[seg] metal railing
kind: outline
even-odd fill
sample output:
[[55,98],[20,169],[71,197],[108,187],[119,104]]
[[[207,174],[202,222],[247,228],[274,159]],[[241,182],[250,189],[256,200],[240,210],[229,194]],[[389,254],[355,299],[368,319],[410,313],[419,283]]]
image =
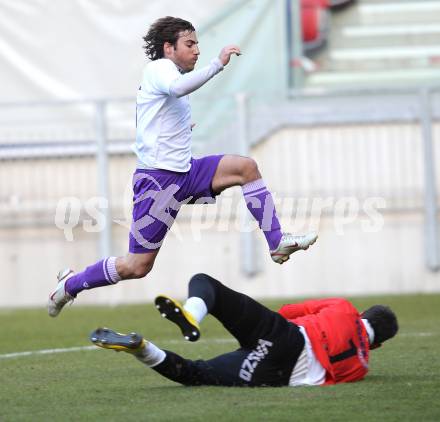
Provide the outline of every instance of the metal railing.
[[[219,152],[248,154],[249,150],[283,128],[295,128],[297,138],[290,140],[301,152],[305,167],[301,167],[301,159],[291,155],[298,170],[296,187],[286,187],[286,194],[297,195],[327,193],[364,196],[374,194],[390,198],[396,212],[421,208],[425,215],[426,262],[429,269],[435,271],[440,269],[440,241],[439,236],[436,162],[440,162],[439,134],[440,102],[440,87],[425,87],[421,89],[315,90],[292,91],[288,96],[275,95],[271,98],[248,94],[227,99],[224,109],[220,108],[208,126],[195,133],[195,149],[200,153]],[[122,195],[124,182],[114,189],[108,172],[115,157],[128,157],[122,166],[126,168],[132,166],[130,146],[135,136],[134,99],[115,100],[65,101],[53,103],[0,103],[0,212],[3,218],[3,226],[23,213],[29,212],[29,223],[41,224],[41,215],[53,217],[54,207],[61,197],[75,195],[82,197],[99,195],[112,203],[102,214],[104,231],[100,235],[100,256],[110,255],[111,246],[111,212],[115,207],[115,196]],[[213,99],[197,97],[196,106],[201,116]],[[318,182],[307,180],[306,166],[316,169]],[[347,158],[364,164],[356,168],[341,165]],[[342,126],[356,130],[352,139],[343,134]],[[253,273],[251,254],[245,261],[246,272]],[[87,176],[83,175],[78,167],[80,162],[87,166]],[[251,249],[252,240],[248,238],[246,251]],[[329,151],[326,158],[321,156],[325,148]],[[392,169],[380,178],[384,168]],[[127,181],[131,167],[123,177]],[[416,159],[419,155],[422,161],[418,163]],[[409,167],[412,158],[413,170]]]

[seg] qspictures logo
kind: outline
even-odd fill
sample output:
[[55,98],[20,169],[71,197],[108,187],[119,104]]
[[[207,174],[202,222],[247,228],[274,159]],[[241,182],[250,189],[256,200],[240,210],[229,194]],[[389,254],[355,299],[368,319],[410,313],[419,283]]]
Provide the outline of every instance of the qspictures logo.
[[[221,199],[216,209],[216,215],[209,218],[205,207],[197,205],[214,203],[213,197],[194,198],[190,196],[179,200],[180,187],[174,183],[164,188],[154,177],[146,173],[136,174],[133,183],[127,183],[124,196],[123,219],[113,219],[112,222],[128,229],[138,243],[149,249],[159,248],[163,240],[155,241],[149,237],[150,228],[161,224],[171,231],[181,240],[178,213],[182,206],[188,204],[190,213],[186,213],[185,224],[189,224],[192,237],[199,242],[205,230],[228,233],[232,230],[240,232],[250,232],[260,229],[257,222],[249,218],[244,225],[243,220],[236,217],[243,214],[244,199],[233,195],[233,191],[229,188],[221,194]],[[365,233],[379,232],[384,227],[384,218],[381,211],[386,208],[386,200],[381,197],[369,197],[362,200],[353,196],[336,198],[330,197],[325,198],[317,197],[312,198],[284,196],[280,198],[274,193],[271,200],[260,200],[254,196],[247,204],[250,208],[263,208],[262,230],[270,230],[273,212],[276,207],[277,215],[287,222],[290,231],[296,233],[319,230],[323,218],[332,226],[337,235],[344,235],[347,229],[356,225]],[[74,229],[81,227],[85,232],[96,233],[104,230],[106,222],[105,217],[105,210],[109,208],[108,198],[92,197],[84,201],[76,197],[65,197],[58,202],[55,214],[55,226],[62,230],[67,241],[74,241]],[[145,183],[149,187],[133,198],[133,187],[138,183]],[[132,207],[140,207],[146,211],[133,219]]]

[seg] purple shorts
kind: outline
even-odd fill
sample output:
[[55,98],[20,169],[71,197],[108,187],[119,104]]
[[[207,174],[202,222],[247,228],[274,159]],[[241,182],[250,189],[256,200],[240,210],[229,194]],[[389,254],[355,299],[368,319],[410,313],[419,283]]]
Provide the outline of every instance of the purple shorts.
[[133,218],[129,238],[129,252],[134,253],[144,253],[159,249],[168,231],[171,227],[177,215],[180,208],[183,204],[214,203],[216,194],[213,193],[211,184],[218,165],[223,155],[205,156],[200,159],[191,158],[191,169],[185,173],[156,169],[152,170],[142,169],[137,169],[133,176]]

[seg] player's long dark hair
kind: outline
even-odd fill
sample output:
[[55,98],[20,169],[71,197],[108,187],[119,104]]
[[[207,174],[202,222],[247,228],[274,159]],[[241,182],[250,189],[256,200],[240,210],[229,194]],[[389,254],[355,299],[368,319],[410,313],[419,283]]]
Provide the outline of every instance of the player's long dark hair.
[[396,316],[392,310],[388,307],[383,305],[374,305],[362,313],[362,317],[368,320],[372,327],[374,331],[374,345],[379,345],[384,341],[389,339],[395,336],[398,330],[398,324]]
[[143,39],[146,43],[143,47],[148,58],[152,60],[156,60],[164,57],[164,43],[168,42],[176,46],[178,38],[180,32],[188,31],[192,32],[196,30],[191,23],[183,19],[167,16],[159,19],[151,25],[148,32]]

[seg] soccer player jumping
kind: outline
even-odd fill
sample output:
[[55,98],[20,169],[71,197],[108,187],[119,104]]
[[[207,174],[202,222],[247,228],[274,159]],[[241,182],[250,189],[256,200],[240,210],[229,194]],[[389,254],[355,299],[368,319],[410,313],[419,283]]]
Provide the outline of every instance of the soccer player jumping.
[[200,54],[195,29],[190,22],[175,17],[164,17],[153,23],[144,39],[146,55],[151,61],[145,66],[137,96],[137,124],[136,139],[133,149],[138,159],[137,168],[133,177],[133,220],[129,237],[129,252],[124,257],[107,257],[76,274],[70,269],[59,271],[57,288],[49,295],[48,306],[49,315],[53,317],[58,315],[66,303],[73,300],[82,290],[115,284],[121,280],[142,278],[150,272],[163,241],[183,203],[213,203],[216,196],[229,187],[241,186],[247,207],[262,229],[268,244],[270,255],[275,262],[281,264],[286,261],[293,252],[306,249],[316,241],[317,236],[314,232],[300,237],[282,232],[276,213],[272,196],[266,187],[255,161],[251,158],[234,155],[217,155],[194,159],[191,154],[191,137],[192,127],[189,94],[195,91],[224,69],[234,54],[238,56],[242,53],[237,45],[225,46],[209,65],[197,70],[193,70]]

